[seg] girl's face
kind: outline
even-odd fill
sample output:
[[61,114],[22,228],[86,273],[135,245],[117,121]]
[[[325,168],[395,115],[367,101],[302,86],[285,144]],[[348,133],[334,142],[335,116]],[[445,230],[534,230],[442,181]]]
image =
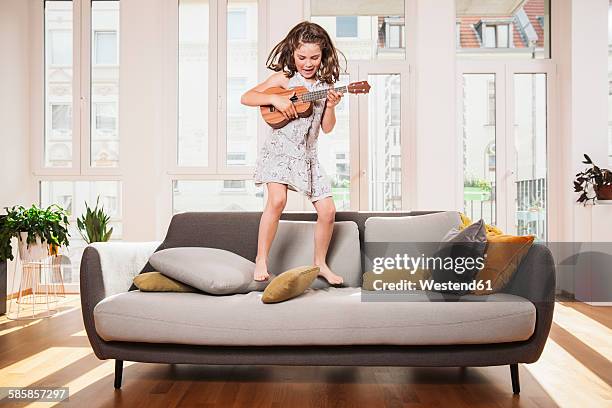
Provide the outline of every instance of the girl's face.
[[321,63],[321,55],[322,53],[319,45],[315,43],[302,43],[294,52],[294,59],[297,70],[303,77],[309,79],[314,77]]

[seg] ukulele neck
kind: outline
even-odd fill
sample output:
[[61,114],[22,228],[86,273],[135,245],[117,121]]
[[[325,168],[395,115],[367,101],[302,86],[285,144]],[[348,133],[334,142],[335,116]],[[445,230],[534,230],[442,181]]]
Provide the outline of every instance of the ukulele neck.
[[326,98],[329,90],[332,89],[338,92],[346,93],[348,89],[346,85],[332,88],[328,88],[321,90],[309,92],[301,96],[302,102],[308,102],[312,101]]

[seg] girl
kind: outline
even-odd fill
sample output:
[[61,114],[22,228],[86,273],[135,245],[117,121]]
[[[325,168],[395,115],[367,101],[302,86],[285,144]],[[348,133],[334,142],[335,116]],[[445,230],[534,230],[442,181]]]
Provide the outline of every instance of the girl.
[[277,71],[266,80],[242,95],[241,103],[248,106],[272,105],[288,119],[295,118],[282,128],[273,130],[259,152],[254,173],[255,186],[267,184],[268,200],[260,221],[258,239],[258,249],[254,279],[260,281],[268,279],[267,260],[270,247],[276,233],[281,214],[286,204],[288,188],[308,196],[318,214],[314,237],[315,243],[314,264],[320,267],[320,275],[331,284],[343,284],[343,278],[333,273],[326,263],[326,257],[333,230],[336,209],[332,198],[331,185],[320,166],[317,155],[317,140],[320,127],[325,134],[331,132],[336,124],[335,109],[343,95],[330,89],[326,99],[313,102],[313,113],[308,118],[299,118],[292,101],[287,97],[262,93],[268,88],[304,86],[310,91],[332,88],[340,73],[338,54],[327,32],[317,24],[305,21],[292,28],[286,37],[272,49],[267,61],[267,68]]

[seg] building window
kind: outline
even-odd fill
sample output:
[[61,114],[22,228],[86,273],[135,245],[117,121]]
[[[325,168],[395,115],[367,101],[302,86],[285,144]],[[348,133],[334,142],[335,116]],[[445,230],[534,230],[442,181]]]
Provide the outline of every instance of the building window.
[[68,30],[55,30],[49,32],[50,38],[50,48],[48,51],[51,57],[51,65],[61,65],[63,66],[72,64],[72,31]]
[[511,31],[509,24],[493,24],[481,22],[479,28],[477,29],[481,35],[482,46],[488,48],[507,48],[511,47],[510,35]]
[[94,60],[96,65],[116,65],[118,60],[117,55],[117,33],[114,31],[94,31],[94,53],[95,57]]
[[358,20],[357,16],[336,16],[336,36],[340,38],[356,38],[358,35]]
[[116,107],[115,103],[94,103],[95,117],[95,122],[96,130],[111,131],[115,131],[117,126],[117,116]]
[[487,81],[488,104],[488,125],[495,125],[496,121],[496,100],[495,83],[495,79]]
[[71,105],[67,104],[52,104],[52,118],[51,122],[52,130],[57,131],[70,131],[72,128],[72,112]]
[[245,9],[232,9],[227,11],[228,19],[228,40],[247,40],[247,14]]

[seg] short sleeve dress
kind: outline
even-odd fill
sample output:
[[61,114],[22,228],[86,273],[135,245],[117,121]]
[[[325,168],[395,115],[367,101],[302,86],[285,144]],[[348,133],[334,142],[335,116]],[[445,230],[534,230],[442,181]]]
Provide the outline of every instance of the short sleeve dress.
[[[313,101],[313,112],[309,117],[296,119],[279,129],[273,129],[261,148],[258,155],[253,176],[255,185],[258,187],[265,183],[272,182],[286,184],[289,189],[304,194],[313,202],[326,197],[332,197],[331,182],[321,167],[318,159],[317,142],[325,103],[325,99]],[[325,89],[329,86],[318,80],[311,84],[299,73],[297,73],[289,79],[288,87],[304,86],[310,91]]]

